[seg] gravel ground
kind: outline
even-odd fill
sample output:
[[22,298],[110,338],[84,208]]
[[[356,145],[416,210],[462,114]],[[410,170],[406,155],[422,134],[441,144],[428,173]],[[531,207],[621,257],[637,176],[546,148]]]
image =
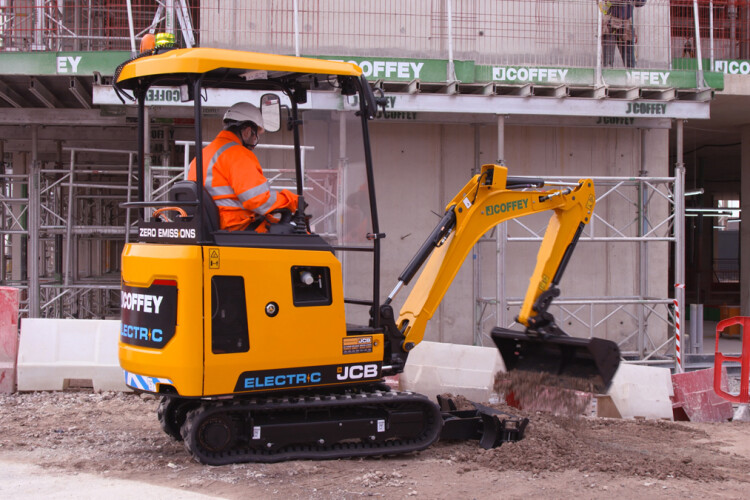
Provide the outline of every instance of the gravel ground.
[[358,498],[366,496],[389,498],[524,498],[539,493],[556,498],[616,498],[642,496],[646,498],[746,498],[750,480],[750,423],[704,424],[557,416],[543,412],[526,412],[497,405],[505,411],[531,419],[524,440],[483,451],[475,442],[439,443],[422,452],[395,457],[322,461],[295,461],[276,464],[240,464],[210,468],[193,462],[181,444],[161,432],[156,416],[158,401],[151,396],[122,393],[48,392],[0,396],[0,461],[31,472],[13,475],[13,481],[0,486],[0,496],[11,498],[2,491],[12,492],[14,498],[49,498],[40,481],[46,474],[67,480],[67,487],[78,490],[78,495],[56,498],[81,498],[83,491],[98,499],[93,479],[112,480],[110,500],[129,490],[119,480],[130,480],[171,489],[173,499],[199,494],[223,498]]

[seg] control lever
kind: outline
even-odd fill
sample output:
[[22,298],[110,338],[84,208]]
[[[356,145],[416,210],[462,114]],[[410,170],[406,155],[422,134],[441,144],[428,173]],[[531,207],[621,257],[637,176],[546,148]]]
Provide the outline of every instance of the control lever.
[[304,196],[298,196],[298,206],[296,211],[292,219],[293,224],[296,226],[294,232],[297,234],[310,234],[309,221],[310,217],[305,214],[305,210],[308,205],[304,199]]

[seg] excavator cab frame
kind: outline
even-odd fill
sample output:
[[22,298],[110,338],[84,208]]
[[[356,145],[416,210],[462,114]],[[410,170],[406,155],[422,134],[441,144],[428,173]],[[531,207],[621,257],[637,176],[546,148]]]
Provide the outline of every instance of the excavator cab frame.
[[[179,88],[182,102],[192,101],[194,105],[194,134],[196,146],[203,143],[203,105],[206,89],[253,90],[281,94],[287,97],[287,126],[293,133],[296,191],[301,201],[291,220],[294,231],[285,230],[283,236],[257,235],[256,241],[306,240],[309,244],[312,236],[309,225],[310,215],[305,212],[304,171],[300,130],[303,123],[299,107],[312,98],[311,91],[337,91],[344,100],[353,96],[360,124],[364,164],[365,188],[367,196],[365,213],[370,213],[365,245],[332,244],[332,249],[337,252],[366,252],[372,254],[372,284],[370,297],[345,299],[347,303],[368,307],[370,311],[380,311],[381,240],[386,236],[380,229],[376,199],[371,147],[367,122],[374,117],[379,105],[385,105],[382,95],[378,98],[359,67],[351,63],[231,50],[203,48],[183,49],[163,49],[155,48],[118,66],[113,85],[119,96],[136,101],[138,108],[138,200],[121,205],[129,209],[139,209],[141,241],[158,243],[160,238],[147,238],[165,224],[146,220],[144,209],[175,206],[175,200],[159,202],[146,200],[145,185],[145,108],[150,89],[156,86]],[[198,238],[185,240],[205,244],[237,244],[239,235],[217,230],[209,215],[214,209],[210,196],[204,195],[180,204],[196,215],[190,221]],[[196,178],[201,179],[203,174],[202,147],[195,147]],[[381,315],[371,313],[367,329],[378,330],[381,326]],[[171,242],[181,242],[178,237]]]

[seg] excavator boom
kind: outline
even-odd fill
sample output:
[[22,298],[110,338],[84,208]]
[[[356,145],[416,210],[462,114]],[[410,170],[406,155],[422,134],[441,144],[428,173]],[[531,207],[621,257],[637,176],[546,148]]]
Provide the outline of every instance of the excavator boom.
[[497,165],[484,165],[480,173],[471,180],[448,205],[444,216],[399,278],[399,282],[386,303],[390,302],[396,292],[414,276],[424,263],[424,268],[400,312],[396,325],[403,334],[402,348],[407,352],[422,340],[427,322],[431,318],[471,248],[488,230],[505,221],[548,210],[552,213],[517,321],[526,327],[524,332],[499,328],[492,330],[492,336],[508,368],[550,372],[554,374],[593,378],[597,388],[606,390],[619,364],[619,350],[616,343],[603,339],[586,339],[570,337],[557,327],[552,316],[547,310],[552,300],[559,294],[558,285],[584,226],[590,221],[595,203],[594,185],[590,179],[583,179],[575,186],[549,190],[522,189],[543,187],[544,181],[537,179],[507,177],[507,168]]

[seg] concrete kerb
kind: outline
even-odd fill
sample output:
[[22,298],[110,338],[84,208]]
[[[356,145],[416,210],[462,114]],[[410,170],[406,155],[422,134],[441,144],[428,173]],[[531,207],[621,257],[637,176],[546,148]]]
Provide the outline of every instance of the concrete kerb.
[[423,341],[410,352],[405,368],[399,379],[401,389],[417,392],[425,395],[434,400],[438,394],[449,393],[463,396],[475,402],[488,402],[494,391],[493,387],[496,372],[505,372],[505,366],[496,347],[483,347]]
[[[488,401],[494,394],[494,381],[496,373],[505,371],[505,366],[496,348],[470,346],[423,341],[410,354],[405,368],[399,379],[400,388],[423,394],[434,400],[436,395],[446,393],[463,396],[473,401],[481,402]],[[675,394],[670,369],[622,363],[614,378],[606,399],[617,408],[608,415],[623,418],[637,418],[673,420],[672,398]]]
[[131,390],[125,385],[124,373],[119,364],[118,355],[118,343],[120,327],[120,320],[38,319],[36,318],[22,319],[17,364],[17,391],[57,391],[69,388],[71,384],[78,383],[85,387],[89,382],[95,391],[127,391]]
[[637,418],[673,420],[672,398],[674,393],[670,370],[666,368],[643,366],[626,363],[621,363],[613,379],[608,393],[622,418]]
[[741,404],[737,406],[734,412],[733,421],[750,422],[750,406],[747,404]]
[[[35,500],[90,499],[127,500],[133,499],[144,500],[178,499],[183,500],[207,500],[223,498],[165,486],[161,486],[141,481],[98,476],[94,474],[77,472],[73,473],[44,468],[34,464],[14,462],[7,460],[0,460],[0,497],[18,500]],[[260,497],[251,484],[247,498]]]

